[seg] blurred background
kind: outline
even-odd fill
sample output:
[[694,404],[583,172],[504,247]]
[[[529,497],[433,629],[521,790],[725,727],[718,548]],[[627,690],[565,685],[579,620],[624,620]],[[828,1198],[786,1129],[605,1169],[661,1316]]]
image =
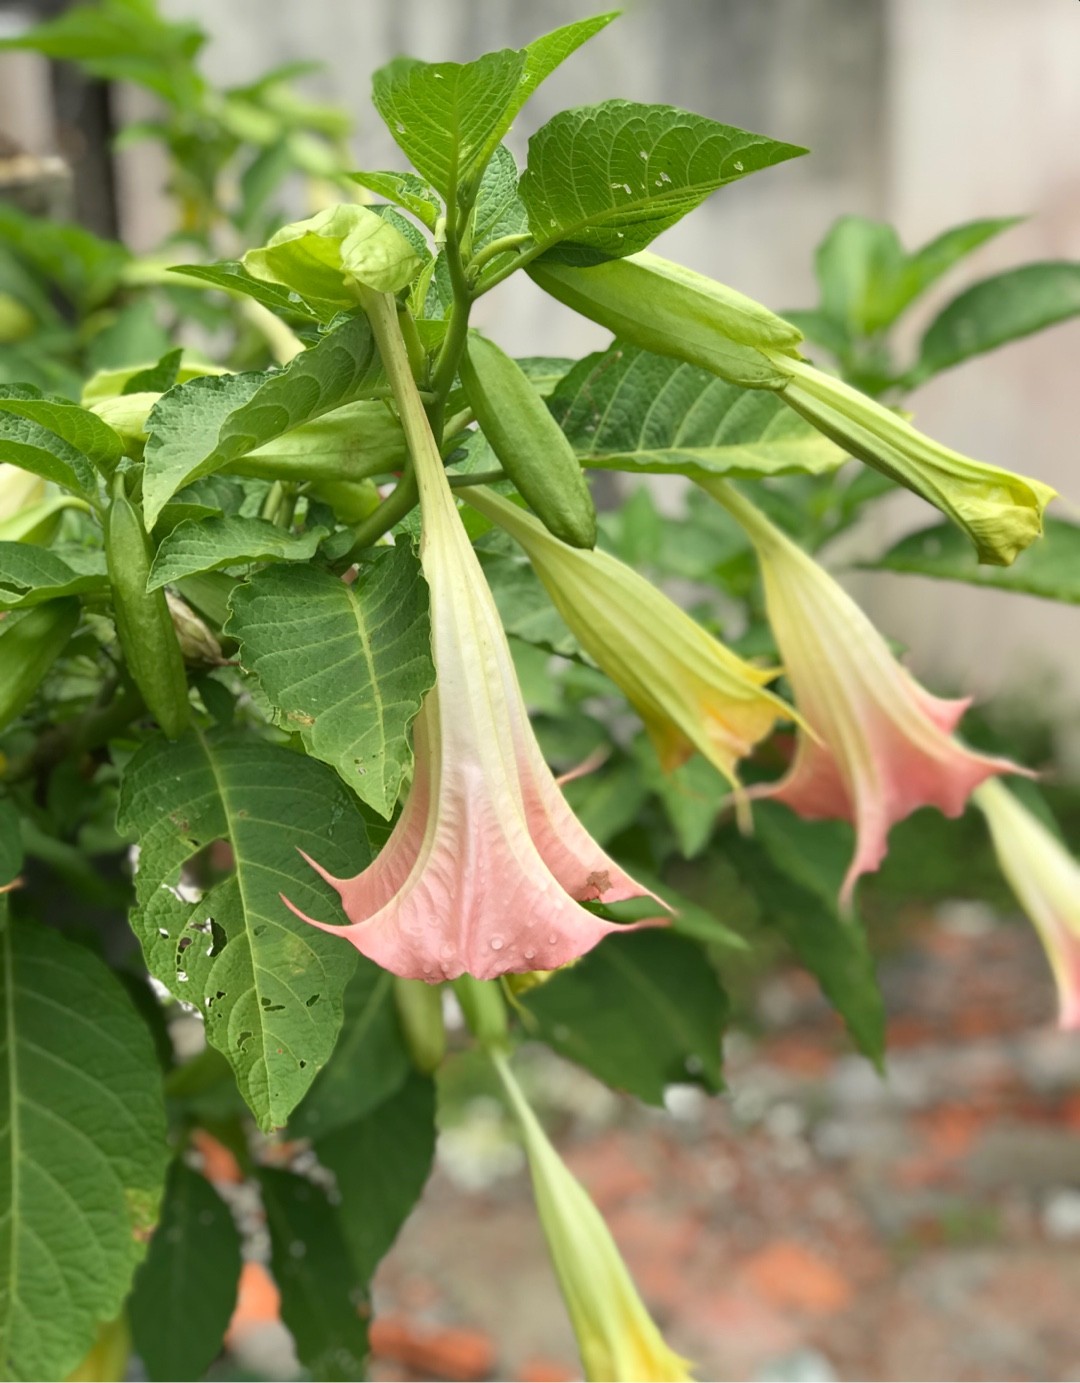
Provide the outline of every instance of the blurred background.
[[[1080,1042],[1052,1032],[1053,990],[1033,934],[1001,921],[1007,895],[962,880],[939,858],[938,821],[919,819],[900,829],[870,905],[891,1021],[887,1078],[853,1054],[809,978],[781,962],[746,972],[738,997],[744,1032],[728,1044],[729,1098],[708,1102],[694,1089],[673,1089],[667,1115],[622,1100],[551,1055],[537,1053],[529,1075],[569,1161],[594,1194],[670,1339],[710,1377],[774,1379],[1080,1377]],[[959,221],[1020,213],[1028,218],[941,282],[904,324],[911,341],[958,284],[1031,259],[1080,259],[1080,6],[1064,0],[629,0],[624,18],[546,82],[508,142],[523,161],[529,132],[562,106],[614,96],[671,103],[811,148],[812,155],[728,188],[664,236],[655,248],[782,310],[814,304],[813,250],[839,215],[855,213],[891,221],[911,249]],[[452,1084],[437,1176],[377,1282],[375,1342],[379,1377],[572,1379],[575,1350],[536,1229],[521,1162],[488,1090],[465,1062]],[[162,0],[169,17],[196,20],[212,35],[204,66],[211,79],[234,86],[296,58],[323,62],[304,90],[350,111],[357,168],[397,168],[402,159],[369,105],[369,73],[395,54],[462,60],[582,16],[580,1],[431,0]],[[846,579],[932,688],[995,700],[1020,723],[1047,731],[1062,782],[1080,775],[1080,608],[913,578],[857,573]],[[25,152],[70,163],[76,216],[138,250],[157,246],[172,224],[156,145],[109,151],[111,135],[154,112],[146,93],[90,81],[27,53],[0,56],[0,131]],[[1080,323],[1074,321],[962,366],[918,393],[912,405],[924,430],[965,453],[1037,476],[1079,500],[1077,387]],[[606,341],[518,276],[480,303],[476,323],[519,354],[578,355]],[[221,1376],[293,1377],[275,1324],[272,1287],[253,1263]],[[855,541],[871,553],[928,518],[914,497],[898,496]],[[9,34],[62,6],[0,4],[0,33]],[[205,1148],[209,1171],[226,1183],[234,1173],[220,1149]],[[679,508],[678,481],[661,482],[655,496],[660,508]]]

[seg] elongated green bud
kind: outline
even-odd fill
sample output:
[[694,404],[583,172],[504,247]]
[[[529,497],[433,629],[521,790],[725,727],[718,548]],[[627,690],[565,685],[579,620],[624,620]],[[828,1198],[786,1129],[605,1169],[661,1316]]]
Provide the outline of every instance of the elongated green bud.
[[786,403],[849,453],[927,500],[965,531],[975,545],[980,562],[1007,566],[1042,533],[1042,511],[1057,492],[1047,484],[962,455],[919,432],[899,415],[845,383],[814,368],[809,362],[783,359],[792,377],[781,393]]
[[616,336],[651,352],[685,360],[744,387],[780,389],[790,378],[781,361],[775,361],[763,352],[794,353],[802,337],[798,329],[757,302],[709,278],[645,251],[636,255],[587,268],[535,263],[527,270],[540,287],[566,305],[613,331]]
[[123,490],[123,476],[116,475],[105,525],[105,548],[108,573],[112,585],[115,621],[120,645],[129,672],[147,706],[169,739],[178,737],[188,725],[190,710],[183,657],[163,589],[146,592],[151,563],[150,547],[141,517]]
[[442,991],[440,987],[421,980],[405,979],[395,976],[393,982],[393,996],[404,1043],[417,1070],[424,1074],[431,1074],[440,1066],[446,1050],[446,1036],[442,1006]]
[[80,605],[76,596],[41,603],[24,614],[6,616],[0,623],[0,730],[7,726],[27,705],[48,670],[70,638],[78,622]]
[[407,451],[401,427],[381,400],[360,400],[344,406],[287,432],[229,464],[225,472],[271,479],[355,481],[400,470],[405,464]]
[[593,548],[597,535],[596,515],[589,489],[572,446],[519,366],[490,341],[471,333],[458,370],[477,421],[509,478],[547,529],[561,540],[576,548]]
[[453,981],[452,986],[470,1031],[483,1046],[497,1050],[507,1045],[509,1030],[506,1003],[497,980],[480,981],[466,974]]

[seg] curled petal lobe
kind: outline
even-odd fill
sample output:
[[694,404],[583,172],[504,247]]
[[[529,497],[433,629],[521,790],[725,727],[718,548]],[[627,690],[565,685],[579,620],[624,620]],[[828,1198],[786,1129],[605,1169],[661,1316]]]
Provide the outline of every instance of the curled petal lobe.
[[878,630],[827,572],[776,528],[757,509],[723,482],[701,482],[743,525],[758,552],[770,621],[799,710],[811,734],[801,730],[790,772],[779,782],[757,792],[778,799],[806,818],[849,820],[856,827],[856,851],[840,894],[847,907],[859,876],[877,869],[885,855],[890,827],[922,806],[933,806],[953,818],[961,814],[973,790],[996,773],[1025,772],[1008,760],[971,751],[952,735],[969,702],[933,697],[896,661]]
[[998,863],[1020,904],[1038,932],[1053,970],[1059,998],[1059,1027],[1071,1030],[1080,1030],[1080,866],[1058,837],[999,782],[989,781],[977,789],[973,799],[987,820]]

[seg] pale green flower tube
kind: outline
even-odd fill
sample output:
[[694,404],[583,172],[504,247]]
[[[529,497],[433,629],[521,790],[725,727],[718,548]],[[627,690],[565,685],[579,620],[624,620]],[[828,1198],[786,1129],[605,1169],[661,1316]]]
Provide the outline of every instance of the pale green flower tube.
[[579,1346],[586,1378],[601,1383],[683,1383],[692,1379],[687,1363],[669,1348],[646,1309],[600,1213],[580,1183],[570,1172],[548,1139],[515,1078],[504,1055],[489,1050],[522,1131],[540,1220]]

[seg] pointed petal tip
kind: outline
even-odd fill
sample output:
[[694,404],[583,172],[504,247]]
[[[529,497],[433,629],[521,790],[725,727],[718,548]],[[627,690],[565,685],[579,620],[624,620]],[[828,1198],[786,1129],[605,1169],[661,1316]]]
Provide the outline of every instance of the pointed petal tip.
[[330,924],[322,922],[309,916],[299,908],[283,893],[279,893],[279,898],[297,918],[328,933],[345,936],[352,940],[353,927],[349,925]]

